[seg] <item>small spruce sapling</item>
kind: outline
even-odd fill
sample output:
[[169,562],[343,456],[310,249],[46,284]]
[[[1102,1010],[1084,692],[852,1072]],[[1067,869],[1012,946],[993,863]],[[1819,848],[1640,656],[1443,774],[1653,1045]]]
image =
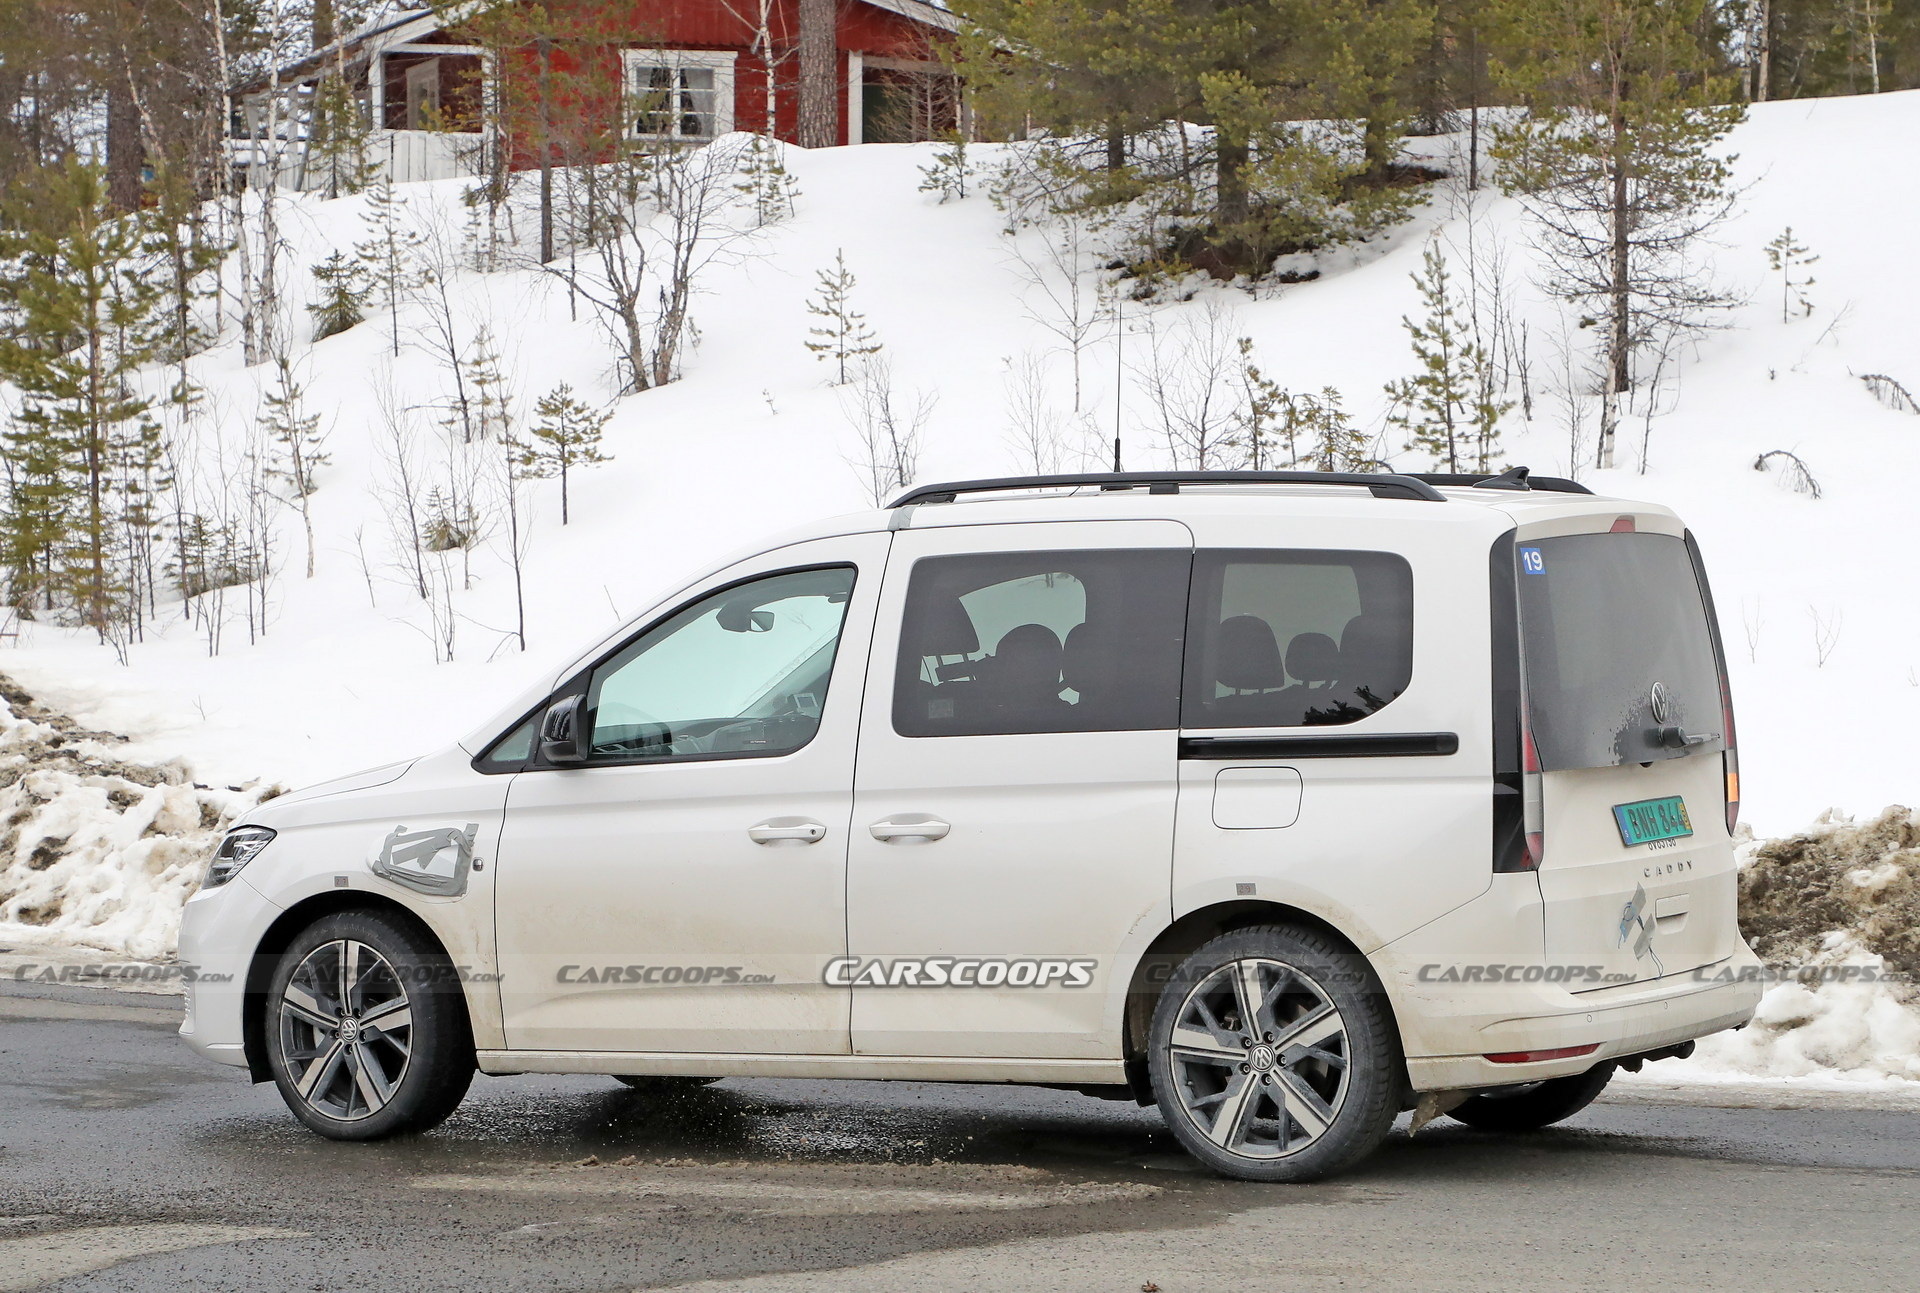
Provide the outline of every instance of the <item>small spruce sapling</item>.
[[270,439],[272,456],[267,471],[269,477],[284,482],[291,497],[288,501],[300,510],[307,544],[307,578],[315,575],[315,547],[310,498],[316,488],[314,473],[330,459],[321,449],[324,438],[320,431],[321,414],[307,412],[304,387],[298,382],[287,359],[281,357],[276,360],[276,383],[263,397],[264,409],[259,423]]
[[386,305],[392,334],[392,353],[397,356],[401,350],[397,310],[404,299],[427,279],[421,260],[426,240],[407,222],[406,197],[397,194],[391,182],[383,178],[369,189],[362,221],[368,236],[354,245],[354,254],[364,269],[371,294]]
[[936,193],[941,204],[951,200],[964,200],[968,195],[968,184],[973,172],[968,157],[968,141],[964,133],[953,131],[944,135],[945,147],[934,152],[934,161],[931,165],[920,168],[923,178],[918,191]]
[[1809,253],[1809,249],[1795,241],[1791,225],[1787,227],[1765,246],[1770,268],[1781,275],[1782,322],[1788,322],[1796,308],[1804,318],[1812,313],[1813,305],[1807,290],[1817,281],[1805,270],[1820,258]]
[[1266,375],[1254,361],[1252,338],[1240,337],[1236,343],[1241,365],[1238,377],[1241,388],[1240,407],[1236,415],[1239,426],[1231,441],[1246,453],[1248,466],[1254,471],[1292,467],[1298,456],[1291,398],[1279,385]]
[[320,291],[320,298],[306,307],[314,320],[313,340],[318,341],[344,332],[365,321],[365,312],[373,292],[364,263],[349,258],[337,249],[323,261],[311,267],[311,274]]
[[1423,253],[1423,269],[1412,276],[1425,310],[1424,319],[1403,318],[1419,368],[1415,375],[1388,384],[1385,391],[1394,404],[1388,422],[1408,435],[1407,449],[1427,452],[1447,472],[1491,470],[1497,447],[1499,420],[1512,406],[1510,401],[1497,401],[1489,394],[1494,384],[1487,379],[1488,355],[1474,340],[1462,303],[1456,298],[1443,254],[1430,242]]
[[738,167],[739,179],[734,188],[743,195],[754,214],[756,227],[780,222],[794,214],[799,193],[798,181],[785,166],[781,147],[767,136],[755,134],[741,152]]
[[562,383],[537,401],[534,410],[536,420],[530,430],[532,440],[522,445],[516,461],[526,477],[541,479],[557,478],[560,482],[563,526],[570,521],[569,474],[579,468],[600,464],[612,459],[599,448],[602,436],[612,410],[595,408],[575,398],[570,384]]
[[843,251],[837,251],[834,271],[817,271],[819,293],[807,302],[807,312],[824,320],[824,324],[810,328],[806,347],[824,361],[830,360],[836,364],[836,385],[844,385],[849,381],[848,362],[879,353],[883,345],[867,324],[864,314],[851,308],[851,292],[857,281],[845,264]]

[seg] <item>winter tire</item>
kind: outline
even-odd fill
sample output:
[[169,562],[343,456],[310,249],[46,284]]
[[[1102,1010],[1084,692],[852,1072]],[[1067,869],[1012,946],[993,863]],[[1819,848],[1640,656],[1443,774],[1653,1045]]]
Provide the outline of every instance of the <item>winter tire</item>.
[[1572,1116],[1593,1102],[1609,1082],[1616,1068],[1612,1062],[1606,1062],[1580,1074],[1484,1092],[1471,1097],[1450,1111],[1449,1116],[1476,1129],[1501,1132],[1525,1132],[1541,1129]]
[[294,1115],[318,1134],[335,1140],[367,1140],[430,1128],[449,1116],[467,1091],[476,1063],[462,990],[445,955],[400,920],[369,912],[342,912],[323,918],[299,934],[279,959],[267,997],[263,1031],[277,1088]]
[[1162,993],[1150,1025],[1148,1063],[1155,1099],[1175,1138],[1202,1163],[1222,1175],[1253,1181],[1306,1182],[1334,1174],[1357,1164],[1382,1142],[1400,1109],[1404,1077],[1397,1034],[1382,991],[1364,958],[1316,930],[1282,925],[1242,929],[1214,938],[1183,961]]

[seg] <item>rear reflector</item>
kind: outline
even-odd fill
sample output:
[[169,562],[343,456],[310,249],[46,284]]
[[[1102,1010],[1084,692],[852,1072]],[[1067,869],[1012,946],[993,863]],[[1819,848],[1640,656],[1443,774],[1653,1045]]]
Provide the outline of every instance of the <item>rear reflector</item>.
[[1598,1043],[1581,1046],[1567,1047],[1543,1050],[1487,1054],[1483,1057],[1493,1063],[1512,1064],[1539,1062],[1577,1057],[1590,1054],[1598,1050]]

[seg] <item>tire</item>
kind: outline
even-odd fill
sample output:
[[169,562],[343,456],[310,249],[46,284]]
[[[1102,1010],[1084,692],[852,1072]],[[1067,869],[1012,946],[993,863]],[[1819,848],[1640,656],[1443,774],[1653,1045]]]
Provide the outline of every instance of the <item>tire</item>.
[[641,1093],[662,1098],[674,1098],[722,1080],[718,1077],[659,1076],[639,1075],[616,1075],[616,1080]]
[[1612,1062],[1604,1062],[1584,1073],[1485,1092],[1472,1096],[1449,1112],[1449,1116],[1478,1130],[1501,1132],[1530,1132],[1560,1122],[1590,1105],[1607,1085],[1616,1069]]
[[370,1140],[428,1129],[445,1119],[460,1104],[475,1071],[474,1049],[462,989],[446,956],[423,935],[389,915],[353,910],[324,917],[300,933],[279,958],[266,999],[263,1035],[274,1080],[290,1111],[314,1132],[333,1140]]
[[[1186,957],[1163,989],[1149,1028],[1148,1067],[1155,1100],[1177,1141],[1200,1162],[1221,1175],[1250,1181],[1306,1183],[1354,1167],[1382,1143],[1401,1107],[1405,1077],[1397,1030],[1378,982],[1364,958],[1323,933],[1294,925],[1245,928],[1219,936]],[[1262,1021],[1257,1031],[1241,1027],[1249,1015]],[[1256,984],[1260,1000],[1247,1005]]]

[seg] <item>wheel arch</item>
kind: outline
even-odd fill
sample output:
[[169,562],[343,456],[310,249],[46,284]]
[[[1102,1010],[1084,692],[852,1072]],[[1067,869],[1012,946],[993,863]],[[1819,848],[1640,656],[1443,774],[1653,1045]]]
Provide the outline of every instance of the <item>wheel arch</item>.
[[[1159,999],[1160,983],[1182,959],[1216,937],[1243,928],[1282,923],[1308,928],[1327,936],[1372,965],[1353,938],[1323,917],[1299,907],[1270,901],[1249,899],[1214,903],[1186,913],[1159,934],[1140,957],[1129,984],[1122,1025],[1122,1053],[1130,1086],[1141,1105],[1153,1103],[1146,1068],[1146,1046],[1151,1020]],[[1387,1012],[1398,1044],[1400,1026],[1390,993],[1385,995]]]
[[[243,1051],[250,1080],[256,1084],[273,1081],[265,1045],[265,1008],[268,989],[280,956],[302,931],[323,918],[345,912],[366,912],[394,919],[426,942],[439,956],[448,956],[444,942],[427,923],[402,904],[388,897],[364,891],[324,891],[295,903],[280,914],[263,933],[248,966],[242,1009]],[[460,994],[463,1011],[467,1009],[464,992]]]

